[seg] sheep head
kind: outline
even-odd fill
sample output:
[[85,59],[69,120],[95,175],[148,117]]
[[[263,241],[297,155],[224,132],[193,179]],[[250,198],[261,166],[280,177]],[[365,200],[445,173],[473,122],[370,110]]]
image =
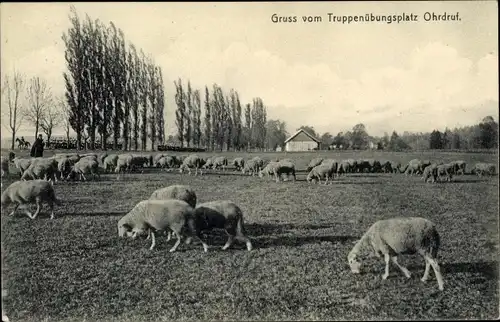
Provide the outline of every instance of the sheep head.
[[357,255],[351,252],[348,256],[347,259],[348,259],[348,263],[350,267],[352,273],[357,274],[361,273],[361,262],[358,261]]
[[127,224],[122,224],[120,221],[118,224],[118,235],[119,237],[123,237],[125,236],[130,237],[132,234],[132,228],[131,226]]

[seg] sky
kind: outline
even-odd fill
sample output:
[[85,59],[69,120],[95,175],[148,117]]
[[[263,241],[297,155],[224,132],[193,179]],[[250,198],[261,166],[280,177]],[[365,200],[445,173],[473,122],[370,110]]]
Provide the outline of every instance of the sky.
[[[194,88],[203,91],[205,85],[219,84],[225,90],[236,89],[243,103],[251,102],[253,97],[261,97],[267,108],[268,119],[279,119],[286,122],[290,135],[301,125],[313,126],[318,133],[329,132],[333,134],[351,129],[355,124],[364,123],[369,134],[378,136],[395,131],[423,132],[476,124],[488,114],[498,120],[498,10],[496,1],[422,2],[402,2],[185,3],[2,3],[0,7],[1,29],[1,78],[17,69],[27,77],[38,76],[45,79],[55,96],[64,94],[63,74],[66,70],[62,34],[68,30],[70,6],[74,5],[80,18],[86,14],[107,24],[111,21],[124,32],[126,40],[150,55],[163,70],[166,96],[166,134],[175,134],[174,79],[190,80]],[[338,16],[372,14],[376,15],[411,14],[418,15],[417,22],[387,23],[370,22],[345,24],[328,22],[328,12]],[[461,21],[424,21],[425,12],[454,15],[458,12]],[[7,106],[2,98],[2,138],[9,137],[6,114]],[[272,22],[272,14],[282,17],[297,16],[297,23]],[[303,15],[322,16],[322,22],[305,23],[301,21]],[[18,135],[33,135],[32,125],[24,124]],[[63,135],[62,129],[57,129],[55,135]]]

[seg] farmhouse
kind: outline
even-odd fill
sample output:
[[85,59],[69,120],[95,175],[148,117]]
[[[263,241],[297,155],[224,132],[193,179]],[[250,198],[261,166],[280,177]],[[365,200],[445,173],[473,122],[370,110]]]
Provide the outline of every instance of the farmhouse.
[[322,142],[304,130],[300,129],[294,134],[285,141],[285,151],[289,152],[296,151],[308,151],[312,150],[319,149],[319,144]]

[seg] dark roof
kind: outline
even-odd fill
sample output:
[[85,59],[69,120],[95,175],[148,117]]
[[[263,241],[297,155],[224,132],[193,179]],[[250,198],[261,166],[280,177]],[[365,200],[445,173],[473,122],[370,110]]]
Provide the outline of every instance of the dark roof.
[[302,129],[299,129],[298,131],[286,140],[285,141],[284,143],[286,143],[293,139],[294,138],[299,134],[302,132],[305,134],[314,141],[318,143],[321,143],[321,141],[316,138],[306,131]]

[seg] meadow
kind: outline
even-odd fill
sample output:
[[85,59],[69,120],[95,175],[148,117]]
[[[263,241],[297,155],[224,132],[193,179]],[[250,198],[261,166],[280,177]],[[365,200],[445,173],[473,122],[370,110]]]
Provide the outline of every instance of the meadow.
[[[289,181],[277,183],[267,178],[245,176],[235,171],[209,171],[201,177],[145,168],[144,173],[125,174],[118,181],[115,174],[103,174],[99,181],[75,182],[57,182],[54,186],[63,206],[56,207],[56,219],[50,220],[46,207],[34,221],[22,214],[7,216],[11,209],[2,209],[2,289],[8,292],[2,303],[11,321],[109,321],[236,320],[348,320],[429,319],[493,319],[499,317],[498,257],[499,253],[498,176],[478,178],[474,175],[455,176],[452,182],[431,184],[423,182],[418,176],[408,177],[401,174],[351,174],[337,179],[330,185],[307,184],[305,171],[299,171],[296,182]],[[181,244],[175,253],[167,252],[173,243],[158,237],[156,250],[148,251],[150,241],[121,239],[117,236],[117,221],[139,201],[148,198],[154,190],[172,184],[186,184],[195,188],[199,203],[226,198],[236,202],[244,212],[246,230],[254,245],[254,250],[247,252],[244,244],[237,243],[225,252],[220,249],[226,240],[224,232],[213,231],[204,235],[211,248],[206,254],[199,243]],[[396,216],[421,216],[432,220],[437,226],[442,244],[438,256],[445,283],[443,292],[438,291],[433,271],[427,284],[420,281],[425,265],[423,259],[417,255],[400,256],[399,261],[413,273],[409,280],[393,265],[389,279],[382,281],[384,263],[382,259],[370,258],[365,261],[365,272],[360,275],[351,275],[347,262],[347,253],[374,221]],[[286,157],[295,160],[298,169],[304,170],[311,159],[320,156],[338,159],[371,157],[406,162],[414,158],[449,161],[464,160],[470,165],[480,161],[498,163],[498,154],[429,152],[422,153],[352,152],[322,151],[303,153],[196,153],[201,156],[226,155],[230,159],[240,155],[246,158],[258,155],[267,160]],[[19,176],[12,172],[2,183],[4,188]]]

